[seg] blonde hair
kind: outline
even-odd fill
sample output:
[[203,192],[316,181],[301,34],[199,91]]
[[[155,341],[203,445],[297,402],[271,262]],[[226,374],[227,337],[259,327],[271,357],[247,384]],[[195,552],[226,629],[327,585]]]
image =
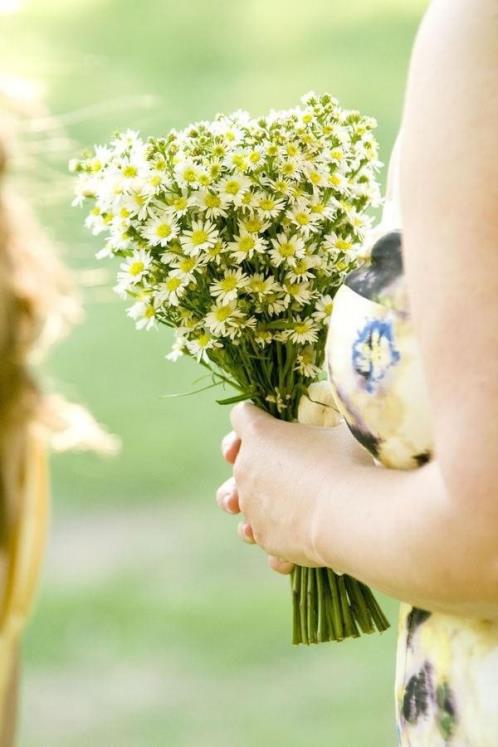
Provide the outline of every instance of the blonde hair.
[[117,440],[103,431],[86,409],[79,405],[67,403],[57,395],[44,395],[35,377],[33,364],[50,345],[60,339],[81,315],[72,278],[59,260],[28,205],[15,194],[6,183],[9,138],[5,133],[13,130],[10,117],[4,134],[0,120],[0,547],[4,544],[10,517],[15,515],[16,492],[22,475],[28,431],[33,430],[58,450],[73,448],[91,449],[104,453],[114,453],[118,446]]

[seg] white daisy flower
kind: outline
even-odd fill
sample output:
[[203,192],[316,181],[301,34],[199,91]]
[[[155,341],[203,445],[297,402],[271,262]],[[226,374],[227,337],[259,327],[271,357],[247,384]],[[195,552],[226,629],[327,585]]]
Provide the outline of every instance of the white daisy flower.
[[192,197],[192,204],[197,206],[204,211],[207,218],[210,219],[227,216],[227,202],[226,198],[208,189],[199,189]]
[[313,343],[317,341],[318,337],[318,330],[312,319],[307,319],[303,320],[298,320],[294,322],[293,327],[289,330],[288,337],[291,341],[299,344],[306,343]]
[[303,199],[296,201],[292,207],[286,212],[286,216],[292,224],[298,227],[303,235],[307,236],[318,229],[318,224],[320,220],[320,216],[312,212],[309,206]]
[[172,240],[178,236],[179,231],[179,227],[175,217],[172,211],[164,211],[159,215],[153,216],[143,227],[141,232],[143,237],[153,246],[157,246],[166,247]]
[[150,300],[141,300],[132,305],[127,311],[127,315],[135,321],[137,330],[141,330],[143,329],[147,331],[157,326],[156,314],[156,310],[153,304]]
[[277,316],[281,314],[286,311],[289,305],[289,301],[284,294],[278,292],[267,295],[264,300],[265,309],[270,316]]
[[179,358],[183,356],[186,345],[186,340],[181,334],[177,334],[171,350],[166,356],[166,359],[172,362],[176,362]]
[[316,215],[319,219],[332,220],[337,213],[339,205],[338,200],[332,199],[324,200],[323,196],[318,192],[315,192],[312,198],[308,203],[309,208],[312,214]]
[[256,205],[259,214],[263,219],[276,218],[284,208],[285,204],[283,200],[279,199],[268,193],[265,193],[258,196],[256,200]]
[[245,173],[248,169],[248,165],[249,165],[247,153],[241,149],[235,149],[230,151],[226,157],[224,162],[228,170],[240,173]]
[[304,305],[309,302],[313,294],[308,282],[298,282],[296,283],[285,281],[283,287],[286,300],[290,303],[296,303],[302,305]]
[[205,331],[199,335],[187,341],[186,346],[189,352],[198,360],[208,360],[207,352],[210,350],[223,347],[217,338]]
[[218,238],[218,231],[215,225],[209,221],[192,221],[192,229],[184,231],[180,238],[181,243],[184,250],[187,254],[197,255],[204,250],[206,250],[215,245]]
[[194,187],[198,184],[198,180],[200,173],[199,167],[193,159],[186,159],[178,162],[175,166],[175,170],[174,170],[176,181],[183,187],[187,186]]
[[342,252],[346,253],[350,251],[355,246],[354,242],[350,239],[346,239],[338,236],[334,233],[332,233],[327,236],[325,240],[322,244],[322,248],[333,253]]
[[256,329],[254,333],[254,339],[257,346],[263,348],[270,344],[273,340],[273,336],[271,332],[265,327],[261,327]]
[[218,185],[219,192],[227,202],[232,202],[236,205],[240,204],[240,202],[244,194],[250,189],[251,181],[247,176],[236,174],[225,177]]
[[265,297],[275,293],[281,289],[281,287],[272,275],[265,278],[263,274],[259,273],[255,273],[248,277],[245,289],[247,292],[254,296],[261,302]]
[[188,280],[175,274],[171,273],[164,281],[157,286],[155,296],[156,304],[168,304],[171,306],[178,306],[181,298],[185,291]]
[[251,233],[262,233],[270,227],[270,223],[262,220],[262,218],[256,215],[250,215],[250,216],[239,221],[238,225],[240,234]]
[[345,175],[338,170],[336,170],[332,173],[328,175],[328,186],[332,187],[337,190],[344,192],[348,191],[348,181]]
[[247,285],[247,277],[240,268],[236,270],[226,270],[224,277],[216,281],[210,285],[210,294],[219,301],[224,303],[235,300],[240,292]]
[[118,272],[118,283],[115,289],[118,294],[123,295],[127,289],[139,283],[147,273],[152,263],[152,257],[143,249],[138,249],[131,257],[127,258],[125,262],[120,265],[120,272]]
[[305,256],[297,261],[295,264],[288,268],[287,275],[292,282],[300,282],[313,279],[315,275],[313,271],[319,267],[321,258],[315,255],[310,256]]
[[310,163],[305,165],[303,171],[313,187],[326,187],[329,183],[329,173],[327,168],[318,164]]
[[239,235],[234,236],[234,241],[229,243],[228,246],[232,257],[239,262],[242,262],[252,258],[255,253],[261,253],[265,251],[266,247],[266,242],[259,236],[253,233],[242,233]]
[[167,195],[166,201],[169,207],[171,207],[177,217],[185,215],[188,211],[189,207],[192,203],[187,191],[183,191],[179,194],[176,193]]
[[121,209],[127,210],[131,217],[136,216],[141,221],[146,220],[152,209],[151,196],[140,190],[129,190],[120,201]]
[[243,314],[238,307],[236,301],[231,301],[226,303],[220,302],[212,306],[210,312],[206,315],[205,322],[207,328],[214,334],[218,336],[228,335],[229,329],[238,326],[243,318]]
[[314,378],[320,374],[320,367],[315,365],[315,352],[313,347],[306,347],[302,352],[297,355],[296,361],[295,370],[302,375],[310,378]]
[[262,145],[258,145],[250,149],[247,153],[247,168],[250,172],[263,166],[264,162],[264,149]]
[[317,302],[315,306],[315,310],[312,315],[315,321],[322,324],[328,325],[333,308],[333,300],[330,295],[326,294],[321,297]]
[[183,281],[188,282],[192,281],[195,277],[195,271],[203,265],[199,257],[189,255],[185,256],[171,255],[166,253],[161,257],[161,261],[168,265],[172,268],[171,275],[178,277]]
[[226,254],[228,251],[228,245],[219,238],[214,245],[210,246],[206,252],[202,256],[209,262],[214,264],[218,266],[222,264],[225,260]]
[[270,254],[273,264],[278,267],[285,262],[291,266],[296,264],[297,261],[305,255],[305,248],[304,241],[300,238],[296,236],[289,237],[284,233],[280,233],[276,238],[271,240],[273,247]]

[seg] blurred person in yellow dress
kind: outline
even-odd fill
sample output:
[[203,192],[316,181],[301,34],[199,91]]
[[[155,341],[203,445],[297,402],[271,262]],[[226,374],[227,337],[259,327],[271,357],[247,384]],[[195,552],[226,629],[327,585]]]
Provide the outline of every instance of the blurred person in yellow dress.
[[33,372],[34,365],[43,350],[62,334],[79,315],[78,305],[74,300],[71,280],[52,252],[28,207],[6,185],[7,156],[16,122],[30,112],[13,102],[14,81],[0,81],[0,747],[10,747],[14,742],[19,647],[21,635],[30,611],[38,581],[46,537],[49,500],[47,465],[47,449],[49,445],[59,449],[78,447],[110,451],[114,446],[113,440],[103,433],[88,413],[80,406],[66,403],[56,395],[44,396]]

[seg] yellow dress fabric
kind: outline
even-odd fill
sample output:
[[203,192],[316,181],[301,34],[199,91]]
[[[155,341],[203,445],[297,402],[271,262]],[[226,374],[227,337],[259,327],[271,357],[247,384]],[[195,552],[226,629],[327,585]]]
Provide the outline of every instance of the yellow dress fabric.
[[12,530],[9,537],[4,560],[4,582],[0,600],[0,707],[4,703],[10,675],[20,636],[28,617],[36,589],[42,562],[46,538],[49,503],[47,458],[44,445],[34,438],[29,439],[26,467],[23,472]]

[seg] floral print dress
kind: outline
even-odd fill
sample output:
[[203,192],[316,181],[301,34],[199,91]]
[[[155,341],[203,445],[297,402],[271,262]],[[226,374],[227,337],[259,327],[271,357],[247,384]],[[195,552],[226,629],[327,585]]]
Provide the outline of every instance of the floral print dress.
[[[400,231],[390,231],[381,236],[373,247],[369,265],[350,274],[335,298],[327,349],[329,375],[337,404],[353,435],[371,452],[377,463],[392,468],[414,469],[430,460],[432,451],[431,421],[427,394],[415,337],[412,330],[404,282]],[[399,747],[498,747],[498,622],[460,618],[415,608],[402,604],[400,613],[396,676],[397,731]]]

